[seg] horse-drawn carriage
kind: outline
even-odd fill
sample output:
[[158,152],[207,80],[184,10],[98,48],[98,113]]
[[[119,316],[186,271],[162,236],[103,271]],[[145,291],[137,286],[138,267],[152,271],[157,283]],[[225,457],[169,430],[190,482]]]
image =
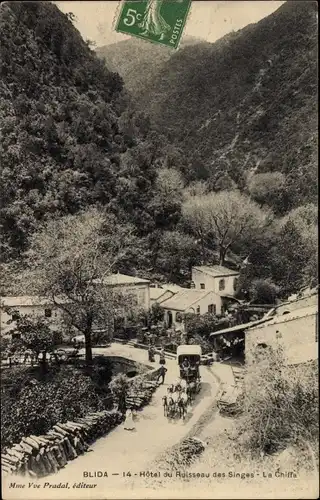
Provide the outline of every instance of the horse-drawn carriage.
[[164,414],[169,418],[174,418],[177,416],[184,419],[187,412],[188,405],[191,405],[195,395],[200,392],[201,384],[200,369],[199,371],[201,356],[201,347],[198,345],[180,345],[177,350],[177,359],[179,367],[179,380],[167,388],[168,393],[163,398]]
[[201,388],[200,365],[201,360],[202,352],[201,346],[197,345],[180,345],[177,349],[177,359],[180,371],[180,378],[186,381],[186,392],[192,394],[196,394],[200,392]]

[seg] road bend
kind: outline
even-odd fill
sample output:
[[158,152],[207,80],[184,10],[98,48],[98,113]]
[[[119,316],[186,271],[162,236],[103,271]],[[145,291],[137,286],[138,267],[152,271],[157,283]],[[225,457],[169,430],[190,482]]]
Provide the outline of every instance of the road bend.
[[[141,497],[144,475],[149,469],[149,464],[168,448],[177,443],[190,432],[201,416],[213,403],[219,388],[217,381],[209,370],[204,366],[200,366],[202,385],[201,391],[197,396],[184,421],[180,420],[169,422],[163,413],[162,398],[167,391],[168,385],[176,381],[179,374],[178,366],[176,360],[166,359],[167,372],[164,384],[159,387],[153,395],[151,403],[135,414],[135,423],[136,429],[132,431],[125,430],[123,425],[118,426],[105,436],[99,439],[90,446],[90,450],[69,463],[55,474],[37,481],[46,498],[111,498],[121,498],[130,491],[130,497]],[[147,351],[129,346],[114,343],[108,348],[94,348],[94,355],[113,355],[122,356],[149,365]],[[48,486],[43,489],[45,483],[56,485],[68,483],[68,488],[64,492],[60,489]],[[24,493],[24,498],[34,498],[34,492],[29,487]],[[80,483],[95,485],[94,489],[87,487],[73,487]],[[153,364],[155,368],[161,365],[157,362]],[[104,477],[97,477],[101,472]]]

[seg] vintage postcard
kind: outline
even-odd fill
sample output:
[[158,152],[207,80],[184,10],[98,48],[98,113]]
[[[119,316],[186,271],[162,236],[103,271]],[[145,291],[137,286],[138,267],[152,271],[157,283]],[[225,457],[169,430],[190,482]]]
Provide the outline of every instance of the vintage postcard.
[[318,328],[318,111],[317,107],[318,11],[315,1],[241,1],[125,0],[121,1],[6,1],[0,7],[1,68],[0,263],[1,419],[2,496],[5,500],[222,499],[316,499],[319,495]]

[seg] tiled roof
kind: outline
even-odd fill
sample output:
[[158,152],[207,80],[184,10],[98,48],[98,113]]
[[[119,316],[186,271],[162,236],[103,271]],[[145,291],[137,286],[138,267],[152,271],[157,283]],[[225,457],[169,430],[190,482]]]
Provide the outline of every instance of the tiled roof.
[[259,320],[253,321],[246,323],[241,324],[230,327],[220,330],[218,330],[210,334],[210,337],[218,336],[219,335],[228,333],[239,332],[246,330],[259,324],[265,321],[261,319]]
[[167,290],[160,288],[150,288],[150,299],[152,300],[156,300],[158,299],[167,292]]
[[[111,285],[122,285],[141,284],[145,284],[150,283],[150,281],[146,279],[122,274],[120,273],[116,273],[118,274],[112,274],[108,276],[103,280],[104,284]],[[95,280],[95,284],[101,282],[101,280]]]
[[217,277],[234,276],[239,275],[239,271],[231,270],[226,267],[218,265],[214,265],[216,266],[197,266],[192,269],[198,270],[209,275],[213,277]]
[[31,306],[52,305],[52,301],[48,298],[44,297],[32,296],[9,296],[5,297],[0,298],[0,305],[6,307],[14,307]]
[[161,307],[178,311],[184,311],[189,308],[192,304],[196,303],[208,294],[212,292],[208,291],[198,290],[192,289],[181,289],[181,291],[177,292],[174,296],[166,300],[161,303]]
[[186,290],[178,285],[172,284],[163,284],[162,287],[163,289],[168,290],[173,293],[178,293],[176,292]]
[[258,326],[254,326],[254,328],[262,328],[266,326],[282,323],[316,314],[318,312],[318,308],[316,304],[311,306],[305,307],[304,308],[296,309],[286,314],[278,315],[271,318],[270,321],[266,321],[262,324]]

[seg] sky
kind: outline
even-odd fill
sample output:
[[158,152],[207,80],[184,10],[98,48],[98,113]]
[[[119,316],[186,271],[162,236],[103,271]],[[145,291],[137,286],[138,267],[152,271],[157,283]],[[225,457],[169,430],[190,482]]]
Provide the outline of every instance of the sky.
[[[213,42],[230,32],[239,30],[249,24],[257,22],[279,8],[285,2],[281,1],[218,1],[192,1],[190,14],[183,34]],[[78,20],[74,23],[84,39],[89,39],[95,42],[98,47],[126,39],[129,37],[116,32],[113,27],[118,10],[120,2],[116,1],[58,1],[54,2],[63,13],[72,12]]]

